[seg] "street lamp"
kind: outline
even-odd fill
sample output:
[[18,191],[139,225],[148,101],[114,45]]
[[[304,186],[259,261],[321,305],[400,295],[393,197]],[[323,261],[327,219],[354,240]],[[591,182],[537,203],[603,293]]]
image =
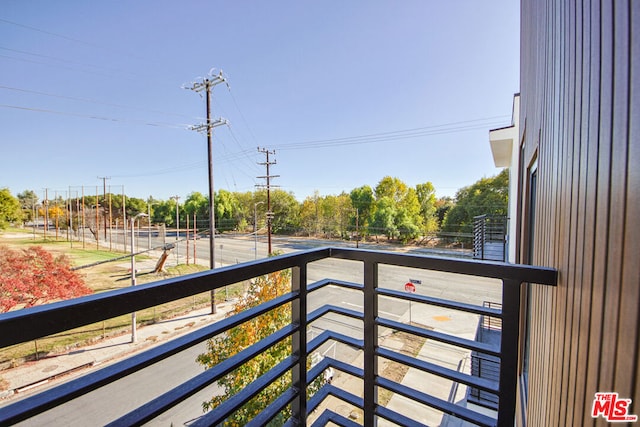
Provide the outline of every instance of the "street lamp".
[[[134,228],[135,222],[138,218],[149,216],[145,213],[138,213],[138,214],[130,218],[131,247],[131,286],[136,286],[136,275],[134,243]],[[136,313],[134,310],[132,313],[132,329],[131,342],[134,343],[136,342]]]
[[259,201],[261,202],[254,203],[254,251],[255,259],[257,259],[257,206],[264,203],[263,201]]

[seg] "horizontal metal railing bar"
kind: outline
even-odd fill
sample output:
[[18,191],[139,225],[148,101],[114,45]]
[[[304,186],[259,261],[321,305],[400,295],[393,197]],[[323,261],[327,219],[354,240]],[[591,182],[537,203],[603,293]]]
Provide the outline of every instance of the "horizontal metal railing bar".
[[149,366],[228,330],[294,299],[297,294],[289,293],[262,304],[246,311],[167,342],[151,349],[56,387],[26,398],[18,402],[3,407],[0,413],[0,425],[14,423],[26,419],[85,394]]
[[485,427],[495,427],[497,420],[463,407],[427,394],[406,386],[387,379],[382,377],[376,377],[376,385],[433,408],[445,413],[476,424]]
[[307,318],[307,322],[310,323],[327,314],[331,312],[349,317],[356,319],[363,320],[363,313],[355,310],[348,309],[330,304],[327,304],[319,308],[308,314]]
[[485,343],[478,342],[439,332],[401,323],[399,322],[383,318],[378,318],[377,321],[378,325],[387,327],[419,336],[460,347],[500,357],[500,350],[499,346],[490,345]]
[[329,330],[325,330],[313,339],[307,343],[307,347],[308,353],[312,353],[315,350],[321,345],[330,340],[333,340],[356,348],[363,349],[364,347],[364,340],[358,339],[336,332]]
[[395,424],[400,425],[404,427],[428,427],[428,426],[406,416],[382,406],[376,406],[376,414],[381,417],[387,419]]
[[246,280],[273,272],[283,270],[328,257],[330,253],[329,248],[324,248],[283,255],[183,276],[82,297],[0,314],[0,348],[29,341],[151,307]]
[[308,400],[307,409],[307,416],[313,412],[321,402],[325,400],[330,395],[342,400],[347,403],[362,409],[364,406],[364,399],[330,384],[325,384]]
[[312,425],[312,427],[317,427],[324,426],[331,422],[332,423],[342,427],[362,427],[361,425],[351,420],[328,409],[325,409],[321,415],[316,419]]
[[262,427],[267,425],[274,418],[290,403],[299,395],[300,391],[293,387],[291,387],[283,392],[282,394],[255,417],[251,421],[247,423],[245,427]]
[[383,288],[378,288],[377,293],[380,295],[427,304],[440,307],[447,308],[477,314],[501,318],[503,313],[500,309],[496,309],[470,304],[421,295],[410,293],[403,291],[394,290]]
[[524,282],[555,286],[557,282],[557,270],[551,268],[505,263],[501,262],[458,259],[420,255],[387,252],[339,247],[332,247],[330,256],[336,258],[370,262],[375,263],[454,273],[500,279],[518,280]]
[[425,256],[376,252],[346,248],[320,248],[216,269],[180,277],[79,298],[0,314],[0,348],[28,341],[150,307],[206,291],[219,288],[265,274],[330,257],[363,261],[367,259],[380,263],[474,275],[507,279],[514,279],[535,283],[556,285],[557,271],[552,269],[483,261],[438,258]]
[[246,386],[240,391],[227,399],[215,409],[205,414],[192,424],[194,427],[218,425],[248,402],[276,380],[292,368],[297,362],[298,358],[294,356],[289,356],[265,373]]
[[346,288],[357,290],[364,290],[364,285],[358,283],[340,280],[326,278],[308,285],[307,291],[310,292],[317,290],[323,287],[333,285]]
[[497,394],[499,391],[499,383],[496,381],[491,381],[486,379],[471,375],[444,367],[409,356],[405,355],[383,348],[379,348],[376,353],[382,357],[402,364],[411,367],[451,380],[455,382],[462,383],[488,392]]
[[298,328],[294,325],[288,325],[266,338],[252,345],[220,363],[214,367],[207,370],[130,412],[112,423],[111,426],[126,425],[139,425],[149,421],[201,390],[210,385],[275,344],[292,335]]

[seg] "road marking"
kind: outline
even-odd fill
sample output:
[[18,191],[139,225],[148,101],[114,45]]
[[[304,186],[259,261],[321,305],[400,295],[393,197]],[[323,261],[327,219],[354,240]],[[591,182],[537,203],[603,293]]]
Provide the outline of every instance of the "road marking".
[[[378,313],[383,314],[388,316],[392,316],[398,318],[402,317],[402,315],[400,315],[393,313],[380,310],[378,310]],[[359,309],[363,309],[364,307],[361,305],[356,304],[354,303],[343,301],[342,300],[342,304],[343,304],[359,308]]]

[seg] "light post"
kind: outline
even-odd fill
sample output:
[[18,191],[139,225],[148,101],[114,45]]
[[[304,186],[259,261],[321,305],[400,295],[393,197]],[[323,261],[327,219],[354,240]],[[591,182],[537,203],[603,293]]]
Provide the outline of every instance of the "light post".
[[[137,218],[149,216],[145,213],[138,213],[138,214],[130,218],[131,247],[131,286],[136,286],[136,275],[134,243],[134,225]],[[132,329],[131,342],[134,343],[136,342],[136,313],[134,310],[132,313]]]
[[257,229],[257,206],[264,203],[263,201],[259,201],[261,202],[254,203],[254,251],[255,259],[257,259]]

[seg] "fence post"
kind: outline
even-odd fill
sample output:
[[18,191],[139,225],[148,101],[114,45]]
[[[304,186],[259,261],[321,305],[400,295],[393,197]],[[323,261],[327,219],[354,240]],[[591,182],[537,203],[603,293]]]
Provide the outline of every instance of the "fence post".
[[298,392],[297,398],[291,403],[292,411],[292,418],[297,421],[297,425],[304,427],[306,426],[307,398],[307,369],[306,365],[307,359],[307,339],[306,335],[307,325],[307,264],[305,262],[300,266],[292,267],[292,293],[298,293],[298,297],[292,301],[292,324],[297,325],[297,329],[292,338],[292,354],[298,357],[298,361],[292,371],[292,385]]
[[500,357],[499,407],[498,412],[498,421],[497,425],[500,427],[513,426],[515,421],[516,400],[518,367],[518,344],[520,308],[520,289],[521,281],[517,280],[507,280],[503,280],[502,299],[502,323]]
[[378,424],[375,412],[377,404],[377,396],[376,379],[378,372],[376,351],[378,347],[378,327],[376,321],[378,310],[377,290],[378,284],[378,263],[365,258],[364,265],[364,421],[364,425],[374,427]]

